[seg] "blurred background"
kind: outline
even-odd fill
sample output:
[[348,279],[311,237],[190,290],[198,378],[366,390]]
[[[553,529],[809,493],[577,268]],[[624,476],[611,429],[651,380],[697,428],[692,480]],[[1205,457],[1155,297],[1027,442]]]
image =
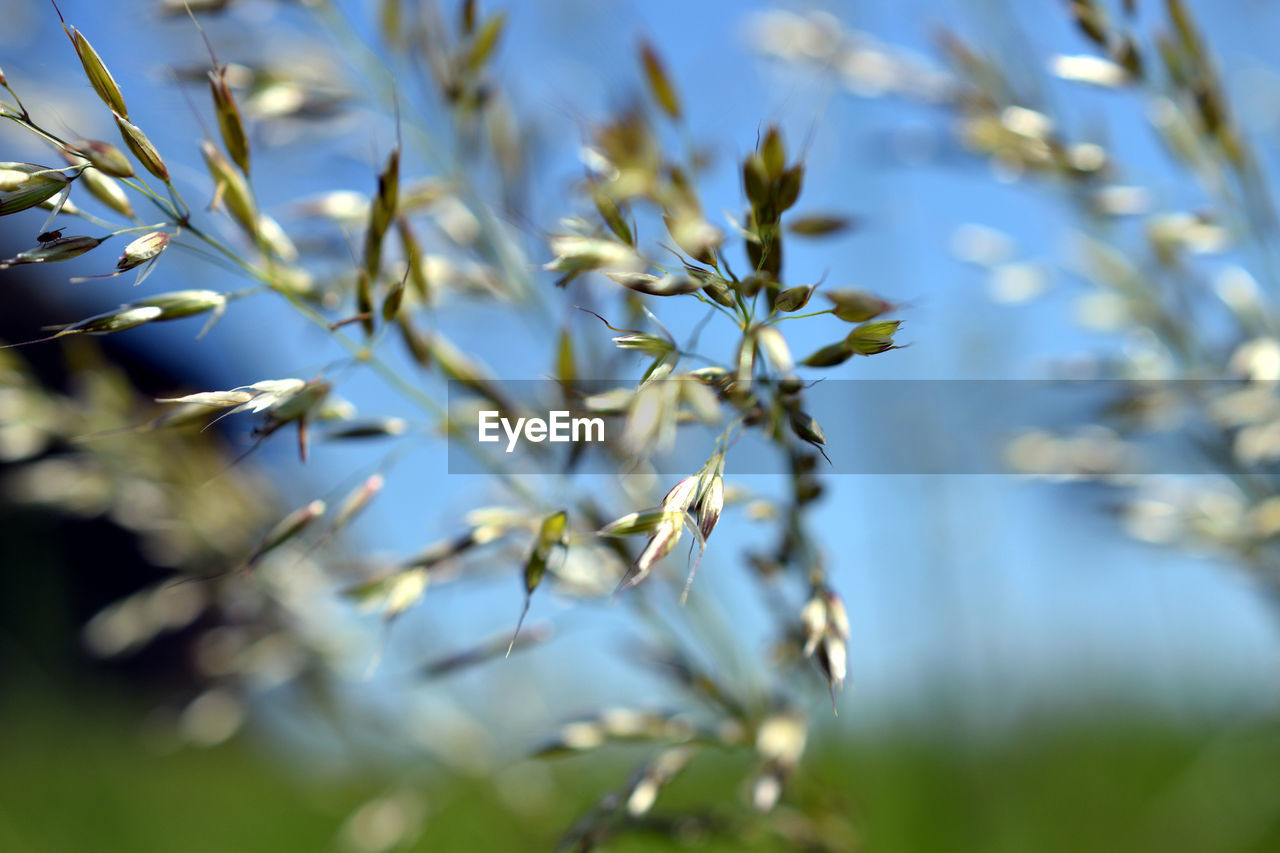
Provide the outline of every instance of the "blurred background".
[[[646,747],[627,744],[572,758],[530,758],[567,720],[605,708],[679,708],[678,692],[634,655],[638,619],[603,600],[553,592],[535,601],[526,631],[538,641],[508,658],[479,652],[475,666],[450,665],[451,656],[507,639],[523,596],[513,562],[469,583],[434,586],[393,622],[363,612],[335,591],[315,564],[391,560],[456,534],[469,510],[499,501],[488,480],[448,474],[443,443],[412,431],[400,444],[315,441],[305,465],[284,434],[252,450],[251,425],[230,417],[204,433],[117,433],[157,416],[146,400],[288,377],[337,376],[340,396],[368,417],[406,417],[404,400],[369,372],[335,368],[347,354],[268,294],[234,304],[201,341],[191,321],[5,351],[0,361],[0,716],[7,739],[0,791],[0,849],[17,851],[539,849],[549,847],[608,790],[625,783]],[[547,376],[545,329],[586,323],[552,285],[546,236],[571,212],[587,128],[643,97],[636,45],[648,38],[678,85],[687,119],[679,144],[707,149],[701,185],[708,218],[721,225],[741,207],[737,162],[775,122],[807,166],[802,208],[851,216],[856,226],[837,237],[790,248],[789,282],[863,287],[902,305],[904,349],[846,365],[842,379],[1026,379],[1153,361],[1149,328],[1096,283],[1096,223],[1077,215],[1075,192],[977,146],[944,90],[955,68],[942,33],[953,33],[1032,92],[1045,113],[1124,164],[1108,185],[1133,191],[1134,221],[1212,204],[1151,127],[1160,100],[1068,79],[1058,58],[1092,50],[1064,3],[954,2],[612,2],[536,0],[511,4],[494,67],[513,128],[518,181],[474,165],[438,104],[375,69],[396,51],[379,45],[390,3],[193,2],[218,58],[258,74],[237,85],[250,121],[258,199],[307,256],[313,244],[342,245],[341,230],[318,236],[305,202],[337,189],[368,195],[403,114],[412,173],[473,181],[463,201],[432,202],[428,242],[447,292],[436,320],[459,348],[508,380]],[[849,681],[833,717],[820,678],[801,702],[816,720],[794,794],[833,817],[821,832],[750,830],[736,841],[697,821],[620,836],[606,848],[954,850],[1271,850],[1280,842],[1280,732],[1274,720],[1280,680],[1273,578],[1234,532],[1260,499],[1223,475],[1134,483],[1010,476],[832,476],[812,521],[849,614]],[[213,192],[197,147],[209,124],[205,44],[179,3],[63,1],[62,14],[91,39],[198,215]],[[227,270],[173,249],[136,291],[132,276],[68,283],[112,269],[106,248],[66,263],[5,270],[0,338],[12,343],[147,294],[183,288],[237,289]],[[70,138],[117,138],[50,6],[6,0],[0,32],[0,69],[43,125]],[[1280,14],[1266,3],[1189,4],[1264,172],[1274,165],[1280,83],[1269,38]],[[730,644],[723,677],[747,679],[769,645],[769,600],[742,575],[740,554],[762,538],[749,514],[727,512],[696,582],[709,644]],[[172,584],[174,566],[200,575],[251,549],[274,518],[319,496],[335,503],[375,472],[387,476],[382,493],[338,536],[312,545],[262,597],[206,582]],[[742,758],[724,753],[672,783],[671,805],[742,802]],[[1199,250],[1180,272],[1219,293],[1260,288],[1248,245]],[[541,306],[496,327],[488,291],[547,290]],[[41,163],[58,156],[17,126],[0,128],[0,156]],[[42,211],[0,219],[0,256],[30,248]],[[1143,1],[1127,20],[1135,33],[1169,30],[1166,4]],[[825,425],[832,454],[857,446],[858,423]],[[494,228],[500,246],[468,256],[445,250]],[[731,455],[725,479],[766,497],[778,478],[734,476]],[[399,351],[386,353],[394,371],[439,394]],[[682,338],[702,314],[662,314]],[[710,326],[701,343],[710,352],[733,342]],[[493,224],[475,213],[478,199],[499,211]]]

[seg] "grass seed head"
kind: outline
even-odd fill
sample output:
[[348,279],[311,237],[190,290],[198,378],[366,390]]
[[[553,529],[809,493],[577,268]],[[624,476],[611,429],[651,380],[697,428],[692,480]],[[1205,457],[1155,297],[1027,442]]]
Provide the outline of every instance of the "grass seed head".
[[0,162],[0,215],[7,215],[35,207],[64,191],[73,179],[59,171],[35,164],[14,162]]
[[249,145],[239,108],[228,84],[225,67],[209,72],[208,76],[218,124],[225,147],[231,158],[247,176],[250,170],[250,158]]
[[681,116],[680,102],[674,85],[664,68],[656,51],[651,44],[646,41],[641,44],[640,52],[647,83],[654,99],[663,111],[671,118],[678,121]]
[[600,528],[597,535],[606,536],[626,536],[652,533],[658,530],[662,525],[682,518],[684,510],[670,507],[660,507],[629,513]]
[[778,294],[774,304],[776,310],[782,312],[792,312],[800,309],[807,305],[816,287],[802,286],[798,286],[784,289]]
[[830,367],[838,365],[848,360],[854,354],[854,350],[843,340],[836,343],[825,346],[816,351],[803,360],[804,365],[812,367]]
[[89,162],[94,168],[107,175],[118,178],[129,178],[135,174],[132,165],[122,151],[114,145],[100,140],[83,140],[76,147],[76,153]]
[[825,435],[817,420],[807,413],[796,409],[791,409],[788,414],[793,432],[801,439],[815,445],[821,446],[826,444]]
[[0,270],[13,266],[27,264],[56,262],[69,260],[90,251],[102,243],[104,239],[85,236],[74,236],[56,239],[46,242],[37,247],[20,253],[14,257],[0,263]]
[[379,494],[386,482],[380,474],[373,474],[348,495],[339,506],[334,516],[330,532],[337,532],[343,528]]
[[169,170],[157,150],[143,131],[135,125],[128,121],[122,114],[117,112],[114,117],[123,140],[138,161],[153,175],[160,180],[168,182],[170,177]]
[[800,617],[805,636],[805,643],[803,652],[806,657],[811,656],[826,632],[828,619],[828,611],[825,599],[819,594],[812,597],[804,604],[801,610]]
[[78,322],[60,331],[55,337],[64,335],[84,333],[89,334],[104,334],[127,330],[157,319],[162,315],[162,309],[154,306],[131,307],[127,306],[116,310],[102,313]]
[[380,235],[385,233],[397,211],[399,199],[400,177],[400,150],[398,146],[391,151],[378,178],[377,192],[374,197],[370,217],[370,229]]
[[662,500],[661,505],[664,509],[683,511],[689,509],[693,504],[696,498],[700,480],[699,475],[690,475],[681,480],[669,490]]
[[724,507],[724,488],[722,475],[714,474],[711,479],[705,493],[701,498],[698,504],[697,520],[704,539],[709,537],[718,522]]
[[524,580],[526,592],[531,594],[538,586],[547,568],[553,547],[565,545],[567,518],[567,512],[562,510],[547,516],[542,520],[524,571]]
[[91,167],[84,170],[78,179],[95,199],[115,212],[131,219],[134,215],[134,211],[131,203],[123,187],[114,179]]
[[674,550],[680,539],[684,529],[684,513],[667,512],[664,519],[657,526],[652,537],[648,541],[634,562],[623,584],[627,588],[636,586],[650,574],[654,566]]
[[104,103],[117,115],[127,117],[128,110],[120,88],[96,51],[82,33],[72,26],[63,25],[81,62],[89,82]]
[[759,348],[778,371],[784,374],[790,374],[794,368],[794,360],[785,338],[776,326],[767,326],[758,330],[756,338]]
[[252,567],[266,554],[296,537],[317,519],[323,516],[327,507],[323,500],[315,500],[292,512],[275,525],[263,538],[246,562],[246,567]]
[[851,288],[828,291],[824,294],[833,304],[833,312],[836,317],[847,322],[864,323],[894,309],[896,305],[866,291]]
[[256,236],[259,228],[259,219],[250,189],[242,174],[233,165],[209,140],[203,140],[201,149],[208,171],[215,184],[215,202],[220,200],[230,215],[249,235]]
[[157,231],[149,233],[130,242],[125,248],[117,263],[117,271],[125,271],[135,268],[158,257],[170,243],[170,236],[167,232]]
[[881,353],[898,348],[894,341],[894,336],[901,325],[901,321],[875,321],[861,324],[851,331],[845,339],[845,343],[855,354],[868,356]]
[[839,233],[849,228],[852,223],[848,217],[832,215],[815,214],[800,217],[789,221],[787,227],[791,233],[804,237],[822,237]]
[[201,289],[194,289],[160,294],[132,303],[130,307],[156,307],[162,312],[154,318],[159,321],[175,320],[199,315],[211,311],[219,314],[225,309],[226,297],[219,292]]

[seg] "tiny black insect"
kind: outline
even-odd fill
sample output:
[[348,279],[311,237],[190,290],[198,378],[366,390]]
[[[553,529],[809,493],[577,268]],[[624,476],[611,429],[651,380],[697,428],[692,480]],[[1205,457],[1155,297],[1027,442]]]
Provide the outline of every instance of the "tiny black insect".
[[56,230],[40,233],[36,238],[39,243],[47,243],[62,239],[64,229],[58,229]]

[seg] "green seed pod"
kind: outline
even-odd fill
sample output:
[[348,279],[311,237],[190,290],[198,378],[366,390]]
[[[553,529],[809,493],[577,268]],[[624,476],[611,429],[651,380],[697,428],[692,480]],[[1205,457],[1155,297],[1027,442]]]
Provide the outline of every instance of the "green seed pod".
[[119,178],[129,178],[135,174],[133,167],[121,150],[107,142],[96,140],[84,140],[77,145],[76,153],[89,162],[94,168],[107,175]]
[[851,331],[845,340],[845,344],[855,353],[861,355],[872,355],[881,353],[897,348],[893,340],[893,336],[901,325],[901,321],[880,321],[864,323]]
[[319,378],[305,383],[302,387],[281,397],[269,407],[269,419],[276,424],[283,424],[305,416],[311,412],[327,398],[332,389],[332,384]]
[[816,420],[810,415],[797,409],[791,409],[788,414],[791,427],[796,436],[807,442],[821,447],[826,444],[825,434]]
[[735,302],[732,290],[725,280],[717,276],[707,276],[703,282],[703,292],[717,303],[726,307],[733,307]]
[[122,93],[114,79],[97,53],[85,37],[74,27],[67,27],[66,31],[71,40],[89,81],[103,102],[117,115],[127,117],[128,111]]
[[635,246],[635,238],[632,231],[615,199],[602,189],[598,189],[592,194],[599,213],[612,232],[627,245]]
[[596,534],[602,536],[625,536],[652,533],[664,524],[674,522],[683,518],[683,510],[661,508],[661,507],[627,514],[604,526]]
[[249,144],[239,109],[226,80],[226,67],[208,73],[218,123],[226,150],[232,159],[247,176],[250,170]]
[[135,125],[131,123],[120,114],[115,114],[115,120],[123,140],[135,157],[149,172],[162,181],[169,182],[169,172],[159,153],[142,130]]
[[58,171],[34,164],[13,162],[0,162],[0,215],[6,215],[35,207],[68,188],[73,179]]
[[408,271],[406,275],[393,285],[384,298],[381,308],[381,315],[384,323],[388,323],[394,320],[399,314],[402,305],[408,279]]
[[762,160],[758,154],[749,155],[744,161],[742,169],[743,173],[744,191],[753,209],[759,210],[768,204],[769,198],[769,181],[766,169]]
[[678,121],[681,115],[679,99],[672,81],[666,72],[654,48],[646,41],[641,44],[641,59],[649,89],[656,102],[669,117]]
[[215,184],[215,203],[220,200],[234,220],[250,235],[257,235],[258,219],[250,190],[242,175],[210,141],[204,140],[201,149],[208,170]]
[[100,202],[117,213],[130,218],[134,217],[134,211],[126,193],[117,181],[103,174],[95,168],[87,168],[82,173],[79,180],[83,182],[87,190]]
[[160,294],[132,303],[128,308],[145,307],[158,307],[161,313],[153,319],[159,321],[167,321],[185,318],[211,311],[220,312],[225,309],[226,297],[217,291],[195,289]]
[[802,363],[811,367],[829,367],[839,365],[854,355],[854,351],[844,340],[821,348],[806,358]]
[[783,173],[778,183],[777,198],[778,212],[780,213],[792,207],[798,199],[803,183],[804,167],[798,164]]
[[690,276],[682,274],[676,274],[660,277],[649,274],[629,272],[606,272],[607,276],[618,284],[640,293],[657,296],[668,296],[688,293],[698,290],[702,287],[701,283]]
[[378,176],[378,187],[371,210],[370,229],[380,235],[385,233],[395,214],[398,204],[400,178],[399,174],[400,160],[400,151],[398,147],[390,153],[382,171]]
[[94,334],[104,334],[126,330],[158,319],[162,313],[162,309],[155,306],[144,306],[140,307],[125,307],[91,317],[70,326],[60,331],[57,336],[81,333]]
[[544,518],[540,526],[539,531],[524,572],[525,591],[531,595],[539,584],[546,570],[551,552],[555,546],[564,544],[567,521],[567,512],[562,510]]
[[770,181],[777,181],[783,174],[785,167],[785,148],[779,128],[775,125],[769,128],[764,139],[760,145],[759,154],[764,171]]
[[840,319],[850,322],[861,323],[875,318],[895,308],[895,305],[866,291],[855,289],[841,289],[826,292],[825,296],[834,304],[833,314]]
[[775,311],[790,312],[803,308],[809,301],[812,294],[816,287],[798,286],[782,290],[778,295],[774,304]]
[[295,537],[326,512],[326,503],[321,500],[316,500],[292,512],[271,529],[246,561],[246,568],[250,568],[267,553]]

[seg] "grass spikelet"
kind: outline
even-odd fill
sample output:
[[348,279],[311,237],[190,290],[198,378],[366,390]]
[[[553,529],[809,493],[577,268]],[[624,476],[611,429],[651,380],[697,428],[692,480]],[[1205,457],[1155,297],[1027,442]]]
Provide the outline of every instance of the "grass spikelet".
[[168,168],[157,150],[143,131],[138,127],[130,122],[122,114],[116,113],[114,118],[123,140],[136,159],[154,176],[167,183],[171,177]]
[[56,2],[54,6],[64,30],[71,41],[89,82],[102,101],[117,115],[127,117],[128,111],[123,95],[118,85],[96,51],[80,31],[66,23]]

